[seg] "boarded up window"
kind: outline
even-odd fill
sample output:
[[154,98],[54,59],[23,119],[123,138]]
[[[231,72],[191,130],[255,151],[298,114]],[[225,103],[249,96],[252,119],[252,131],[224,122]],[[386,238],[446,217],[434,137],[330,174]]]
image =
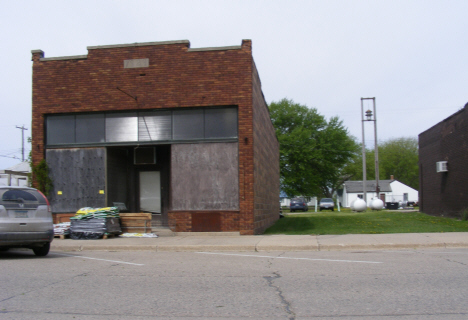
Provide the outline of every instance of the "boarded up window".
[[73,149],[57,149],[47,150],[46,155],[46,160],[50,169],[49,174],[53,182],[53,189],[48,196],[53,212],[74,212],[83,207],[101,207],[105,206],[105,166],[105,148],[75,148]]
[[179,144],[171,146],[171,172],[172,210],[239,210],[238,157],[238,143],[202,143],[200,144]]

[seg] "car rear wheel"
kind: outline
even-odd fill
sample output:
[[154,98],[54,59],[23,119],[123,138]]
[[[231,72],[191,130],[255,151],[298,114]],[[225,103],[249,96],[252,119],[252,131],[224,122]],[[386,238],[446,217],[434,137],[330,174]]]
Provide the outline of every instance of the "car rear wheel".
[[50,243],[47,243],[40,247],[35,247],[33,248],[33,252],[34,252],[36,256],[46,256],[48,253],[50,249]]

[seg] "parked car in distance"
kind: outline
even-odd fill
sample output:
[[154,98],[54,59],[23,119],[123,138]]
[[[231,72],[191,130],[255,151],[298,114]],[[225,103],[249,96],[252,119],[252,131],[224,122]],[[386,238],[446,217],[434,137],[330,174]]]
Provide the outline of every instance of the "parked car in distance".
[[290,202],[290,212],[295,212],[296,210],[300,210],[305,212],[308,211],[308,207],[307,203],[304,198],[292,198]]
[[334,211],[334,203],[333,199],[329,198],[322,198],[319,203],[319,207],[320,211],[325,210],[329,210]]
[[30,248],[38,256],[44,256],[48,254],[50,248],[50,244],[53,240],[54,236],[53,221],[49,202],[45,196],[38,190],[33,188],[8,186],[0,186],[0,251],[6,251],[11,248]]

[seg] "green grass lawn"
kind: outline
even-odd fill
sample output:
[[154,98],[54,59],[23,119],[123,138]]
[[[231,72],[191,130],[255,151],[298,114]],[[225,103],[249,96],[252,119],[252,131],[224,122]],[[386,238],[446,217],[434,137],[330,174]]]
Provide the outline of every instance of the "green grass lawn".
[[278,220],[274,225],[266,230],[264,234],[280,234],[297,235],[312,234],[316,235],[335,234],[360,234],[395,233],[414,233],[437,232],[468,232],[468,221],[462,221],[450,218],[430,216],[419,212],[379,211],[353,212],[345,210],[341,212],[333,211],[335,212],[327,211],[314,213],[298,214],[289,214],[283,218]]

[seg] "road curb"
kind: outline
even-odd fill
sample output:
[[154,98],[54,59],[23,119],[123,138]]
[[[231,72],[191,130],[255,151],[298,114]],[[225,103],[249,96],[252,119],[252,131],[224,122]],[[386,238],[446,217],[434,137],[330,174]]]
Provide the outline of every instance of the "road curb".
[[198,235],[149,238],[122,238],[118,237],[104,240],[77,240],[67,239],[52,241],[51,246],[51,251],[142,251],[165,252],[231,252],[235,251],[239,252],[298,251],[310,251],[381,250],[393,250],[435,248],[468,248],[468,233],[432,233],[410,234],[360,234],[338,235],[270,235],[248,236],[202,236]]
[[299,246],[248,246],[242,245],[238,246],[228,245],[160,245],[128,246],[124,245],[110,246],[106,245],[72,246],[52,246],[50,251],[76,252],[89,251],[142,251],[165,252],[266,252],[279,251],[283,252],[294,251],[328,251],[377,250],[403,249],[410,250],[432,248],[468,248],[468,243],[455,243],[447,244],[443,243],[435,244],[418,244],[377,244],[365,245],[361,244],[323,245],[319,247],[298,245]]

